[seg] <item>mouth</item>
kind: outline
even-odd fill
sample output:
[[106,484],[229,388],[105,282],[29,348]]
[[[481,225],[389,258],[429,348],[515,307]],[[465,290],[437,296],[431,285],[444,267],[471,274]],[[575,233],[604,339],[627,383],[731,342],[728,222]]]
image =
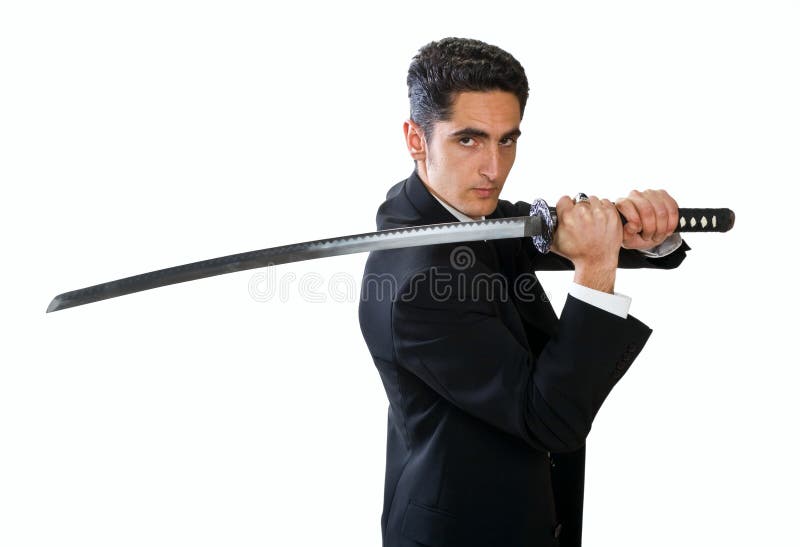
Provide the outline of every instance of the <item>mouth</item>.
[[488,197],[492,195],[496,190],[496,188],[494,187],[487,187],[485,188],[473,188],[472,190],[480,197]]

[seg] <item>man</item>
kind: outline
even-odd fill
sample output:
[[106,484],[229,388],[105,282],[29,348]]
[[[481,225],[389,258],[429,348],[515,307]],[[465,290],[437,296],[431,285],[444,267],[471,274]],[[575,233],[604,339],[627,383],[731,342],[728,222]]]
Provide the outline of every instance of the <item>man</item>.
[[[643,347],[651,330],[628,314],[629,298],[613,293],[617,267],[675,267],[684,259],[686,247],[674,231],[678,221],[677,203],[664,191],[635,192],[615,203],[584,195],[576,202],[565,196],[556,203],[559,221],[551,254],[538,254],[528,237],[372,252],[366,263],[359,313],[362,331],[389,398],[387,453],[382,529],[384,547],[581,545],[585,440],[600,405]],[[530,204],[498,199],[514,160],[529,87],[523,68],[508,52],[478,41],[450,38],[424,46],[412,61],[408,76],[411,117],[403,124],[408,150],[415,163],[414,174],[391,188],[377,215],[377,229],[527,215]],[[574,269],[574,284],[558,318],[535,277],[534,270]],[[629,220],[623,228],[619,212]]]

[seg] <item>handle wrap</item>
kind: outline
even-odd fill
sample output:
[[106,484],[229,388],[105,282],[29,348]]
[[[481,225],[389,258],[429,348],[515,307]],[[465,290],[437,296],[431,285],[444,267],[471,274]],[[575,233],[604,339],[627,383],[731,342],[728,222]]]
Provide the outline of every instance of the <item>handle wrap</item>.
[[733,227],[735,220],[735,215],[732,210],[725,208],[712,209],[706,208],[679,208],[679,222],[676,231],[681,232],[726,232]]
[[[727,232],[732,228],[735,222],[735,213],[729,208],[679,208],[679,220],[675,232]],[[538,199],[532,202],[529,215],[541,218],[543,226],[542,234],[533,236],[534,245],[539,252],[546,254],[549,250],[552,243],[553,234],[558,224],[556,212],[556,208],[548,206],[544,200]],[[624,216],[620,214],[623,225],[628,221]]]
[[[675,232],[727,232],[732,228],[735,222],[735,214],[731,209],[725,208],[679,208],[679,221]],[[554,220],[556,217],[556,209],[553,207],[549,207],[550,214]],[[623,226],[628,220],[621,214]],[[541,207],[538,208],[537,213],[541,213]]]

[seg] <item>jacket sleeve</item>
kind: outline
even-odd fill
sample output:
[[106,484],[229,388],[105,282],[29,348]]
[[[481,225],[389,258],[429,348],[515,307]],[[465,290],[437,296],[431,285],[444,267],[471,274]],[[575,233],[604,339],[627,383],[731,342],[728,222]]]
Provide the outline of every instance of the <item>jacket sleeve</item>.
[[496,427],[520,438],[536,448],[553,452],[569,452],[583,447],[593,420],[603,401],[637,356],[650,334],[650,329],[632,317],[623,319],[568,296],[555,333],[538,356],[532,355],[499,317],[499,305],[485,294],[479,294],[475,273],[452,271],[451,282],[463,292],[446,294],[440,284],[434,288],[429,271],[419,272],[405,283],[393,305],[392,322],[396,360],[456,407]]

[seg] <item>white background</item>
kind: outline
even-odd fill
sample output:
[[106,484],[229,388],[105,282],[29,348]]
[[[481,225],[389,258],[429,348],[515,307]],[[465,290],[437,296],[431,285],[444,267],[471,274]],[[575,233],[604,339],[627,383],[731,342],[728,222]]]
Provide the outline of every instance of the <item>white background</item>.
[[[616,289],[633,297],[632,313],[654,329],[651,341],[601,409],[588,442],[584,540],[585,545],[797,545],[798,431],[795,258],[800,146],[800,77],[798,70],[800,11],[796,2],[750,2],[456,3],[249,2],[6,2],[0,7],[0,175],[2,182],[2,363],[0,370],[0,546],[49,545],[379,545],[387,399],[358,327],[356,296],[329,292],[328,283],[349,279],[357,295],[365,254],[277,267],[273,273],[289,287],[284,297],[258,303],[248,292],[255,270],[164,288],[46,315],[46,304],[58,293],[185,262],[299,241],[373,230],[375,211],[389,186],[411,172],[400,129],[407,112],[405,74],[412,56],[422,44],[450,35],[476,37],[508,49],[523,63],[533,86],[516,163],[502,196],[513,201],[586,192],[616,199],[633,188],[667,187],[683,206],[733,208],[738,222],[732,233],[687,237],[693,249],[680,270],[622,272]],[[541,276],[559,310],[570,275]],[[299,282],[318,279],[324,303],[313,302]]]

